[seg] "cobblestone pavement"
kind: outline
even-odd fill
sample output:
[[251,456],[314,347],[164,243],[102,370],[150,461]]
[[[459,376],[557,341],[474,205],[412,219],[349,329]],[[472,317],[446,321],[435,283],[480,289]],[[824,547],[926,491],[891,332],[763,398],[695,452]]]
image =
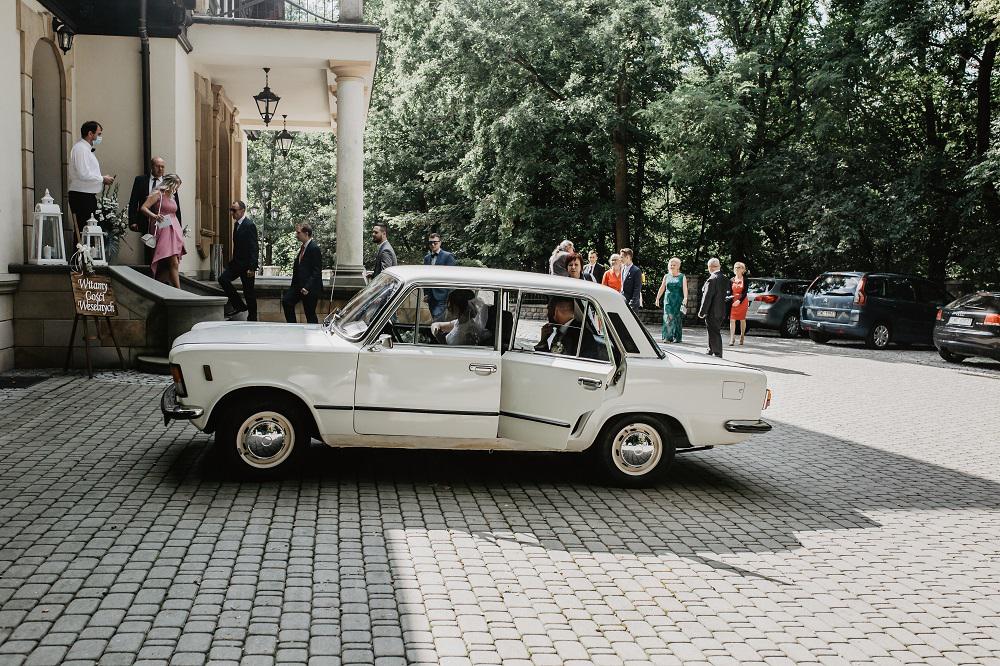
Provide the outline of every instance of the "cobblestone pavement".
[[[118,372],[86,378],[55,376],[28,388],[0,393],[0,664],[127,663],[501,664],[1000,663],[1000,364],[983,362],[947,367],[932,350],[868,351],[859,346],[753,336],[726,356],[763,368],[775,393],[772,432],[741,445],[680,456],[670,478],[655,489],[630,491],[594,484],[583,456],[313,449],[307,470],[269,483],[236,482],[217,473],[203,456],[210,439],[186,425],[163,427],[156,405],[162,378]],[[700,351],[705,336],[692,329],[683,346]]]

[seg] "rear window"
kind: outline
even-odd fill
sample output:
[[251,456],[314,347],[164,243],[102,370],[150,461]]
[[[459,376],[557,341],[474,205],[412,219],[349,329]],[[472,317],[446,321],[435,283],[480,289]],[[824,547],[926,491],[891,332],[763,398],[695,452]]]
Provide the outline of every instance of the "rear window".
[[807,293],[812,294],[834,296],[840,295],[845,296],[851,296],[855,295],[860,278],[854,275],[826,274],[817,279]]
[[758,279],[751,279],[748,283],[748,294],[759,294],[768,292],[774,287],[774,281]]
[[787,282],[781,284],[780,288],[782,293],[790,295],[804,295],[809,283],[804,282]]
[[963,296],[957,299],[948,305],[948,309],[960,309],[981,310],[989,312],[995,312],[1000,311],[1000,294],[985,292],[980,292]]

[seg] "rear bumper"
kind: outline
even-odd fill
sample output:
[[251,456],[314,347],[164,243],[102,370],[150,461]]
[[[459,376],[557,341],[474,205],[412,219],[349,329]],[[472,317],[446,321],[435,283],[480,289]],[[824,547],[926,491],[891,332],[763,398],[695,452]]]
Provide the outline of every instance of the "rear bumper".
[[204,413],[204,409],[192,407],[186,407],[178,404],[177,400],[175,384],[170,384],[164,391],[161,397],[160,406],[164,421],[164,425],[168,425],[171,420],[191,420],[200,418]]
[[980,356],[1000,360],[1000,335],[979,331],[952,331],[938,326],[934,332],[934,347],[957,354],[969,356]]
[[753,434],[764,433],[768,432],[772,429],[772,425],[761,419],[756,420],[730,420],[725,422],[724,427],[728,432]]
[[804,331],[811,332],[820,332],[832,336],[856,338],[865,338],[868,333],[867,326],[860,323],[849,323],[808,319],[800,319],[801,327]]

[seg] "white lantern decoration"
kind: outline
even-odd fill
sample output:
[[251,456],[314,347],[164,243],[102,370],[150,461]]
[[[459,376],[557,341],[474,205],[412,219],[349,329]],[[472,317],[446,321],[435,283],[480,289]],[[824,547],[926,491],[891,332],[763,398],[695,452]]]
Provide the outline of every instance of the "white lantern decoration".
[[62,224],[62,213],[59,205],[55,204],[47,188],[40,202],[36,204],[33,219],[31,249],[29,263],[43,265],[67,265],[64,235]]
[[105,247],[104,232],[92,214],[83,230],[81,243],[88,248],[93,265],[98,266],[107,266],[108,264]]

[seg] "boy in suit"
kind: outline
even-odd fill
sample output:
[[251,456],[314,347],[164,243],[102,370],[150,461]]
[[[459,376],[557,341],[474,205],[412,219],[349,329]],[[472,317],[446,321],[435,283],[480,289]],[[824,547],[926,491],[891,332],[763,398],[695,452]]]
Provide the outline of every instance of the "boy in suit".
[[[229,210],[234,221],[232,257],[226,269],[219,277],[218,281],[228,297],[234,313],[248,311],[247,321],[257,321],[257,305],[255,291],[255,275],[259,262],[259,241],[255,225],[246,215],[246,204],[241,201],[233,201]],[[245,302],[236,291],[232,284],[233,280],[238,278],[241,280]]]
[[323,287],[322,278],[322,257],[318,244],[312,239],[313,233],[311,225],[305,223],[296,225],[296,237],[302,245],[293,263],[292,283],[282,298],[282,304],[287,323],[296,323],[295,305],[301,300],[307,323],[317,323],[316,306]]
[[[457,264],[453,254],[442,249],[440,235],[436,233],[431,233],[428,238],[430,250],[425,256],[423,261],[424,265],[440,265],[453,266]],[[444,313],[450,289],[430,289],[425,292],[425,299],[434,321],[439,321]]]

